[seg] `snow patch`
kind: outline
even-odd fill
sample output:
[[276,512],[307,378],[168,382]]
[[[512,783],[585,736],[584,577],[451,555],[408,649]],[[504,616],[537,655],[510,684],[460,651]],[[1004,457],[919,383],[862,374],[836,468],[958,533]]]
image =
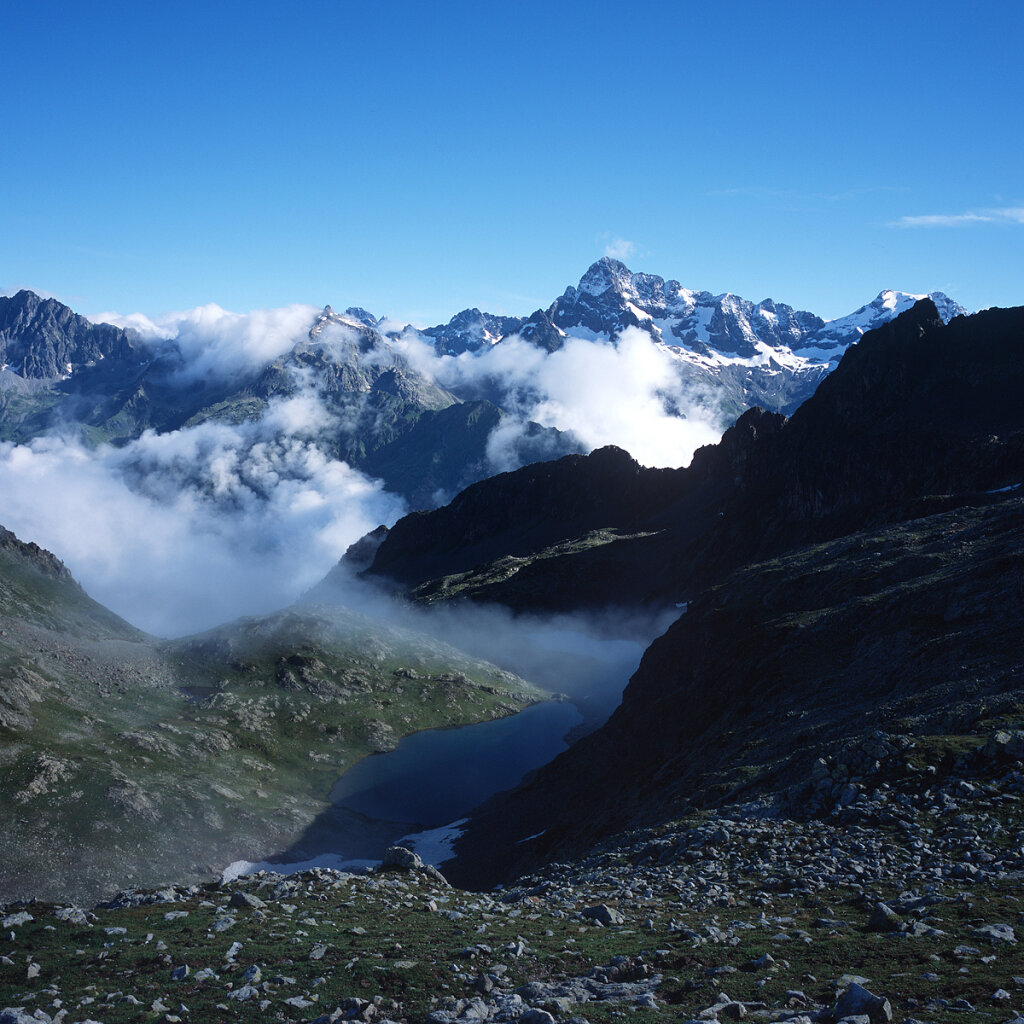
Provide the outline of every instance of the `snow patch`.
[[400,842],[409,844],[425,863],[436,867],[455,856],[454,844],[464,833],[468,818],[463,818],[446,825],[405,836]]
[[297,873],[315,868],[329,869],[351,873],[366,873],[374,867],[380,864],[380,860],[356,859],[348,859],[339,854],[323,854],[316,857],[301,861],[278,863],[267,861],[257,861],[237,860],[228,865],[221,874],[221,883],[234,881],[244,876],[264,871],[285,875]]
[[516,841],[515,845],[519,845],[540,837],[546,833],[547,829],[528,836]]

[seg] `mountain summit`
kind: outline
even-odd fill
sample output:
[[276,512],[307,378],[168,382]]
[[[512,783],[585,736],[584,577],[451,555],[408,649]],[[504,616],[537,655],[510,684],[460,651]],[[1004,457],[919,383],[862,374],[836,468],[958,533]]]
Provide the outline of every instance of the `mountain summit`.
[[588,268],[576,286],[570,286],[547,308],[526,317],[496,317],[475,309],[462,311],[448,323],[424,331],[440,356],[482,352],[515,335],[551,352],[564,346],[571,337],[610,343],[629,327],[643,331],[674,360],[680,377],[719,403],[726,420],[734,419],[753,404],[788,414],[808,398],[824,377],[835,368],[844,351],[867,331],[883,325],[924,297],[932,299],[944,323],[968,311],[940,291],[921,296],[888,289],[845,317],[830,321],[769,298],[756,304],[732,293],[715,294],[687,289],[677,281],[631,270],[618,259],[603,257]]

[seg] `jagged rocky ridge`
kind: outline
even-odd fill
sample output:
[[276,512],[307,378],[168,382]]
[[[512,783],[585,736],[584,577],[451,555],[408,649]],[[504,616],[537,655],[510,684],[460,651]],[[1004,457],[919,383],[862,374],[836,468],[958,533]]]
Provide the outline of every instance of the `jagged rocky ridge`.
[[[84,441],[126,444],[148,430],[165,433],[217,422],[259,421],[277,402],[305,394],[315,398],[324,410],[326,425],[299,429],[296,439],[378,477],[415,506],[432,507],[443,497],[492,472],[486,442],[507,414],[486,398],[461,399],[412,368],[397,347],[377,330],[373,316],[357,308],[340,315],[328,306],[286,351],[262,366],[232,374],[201,372],[186,360],[173,340],[143,339],[136,331],[91,324],[61,304],[24,291],[0,301],[0,336],[11,362],[0,374],[0,439],[25,442],[49,432],[78,433]],[[582,449],[571,434],[529,423],[518,434],[509,455],[524,463]],[[140,465],[130,479],[145,490],[147,467]],[[281,459],[280,472],[288,472],[287,459]],[[266,440],[260,436],[250,443],[261,447]]]
[[[462,311],[448,323],[424,331],[440,354],[480,353],[515,335],[551,352],[561,348],[570,336],[609,341],[628,328],[641,329],[675,359],[680,377],[719,405],[727,422],[754,405],[787,413],[799,406],[835,366],[845,350],[868,330],[882,325],[924,297],[888,290],[845,317],[827,322],[818,316],[769,299],[756,304],[730,293],[718,295],[684,288],[679,282],[644,273],[633,273],[622,262],[605,256],[590,267],[576,287],[571,286],[549,306],[526,317],[493,316],[475,309]],[[940,291],[930,294],[944,322],[967,311]]]
[[44,299],[29,290],[22,290],[13,296],[0,296],[0,367],[12,377],[40,380],[65,379],[77,368],[90,367],[107,358],[122,362],[142,362],[137,350],[138,336],[135,331],[117,328],[109,324],[94,324],[53,298]]

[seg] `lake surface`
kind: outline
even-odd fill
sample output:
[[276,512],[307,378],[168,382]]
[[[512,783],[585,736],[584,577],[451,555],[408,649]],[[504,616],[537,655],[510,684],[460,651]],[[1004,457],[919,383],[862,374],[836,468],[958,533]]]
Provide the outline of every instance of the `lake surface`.
[[[636,641],[600,640],[572,629],[534,627],[524,631],[475,634],[476,652],[570,699],[543,702],[506,718],[451,729],[429,730],[404,737],[393,751],[366,757],[344,773],[330,794],[331,806],[325,809],[292,847],[262,862],[240,861],[230,867],[235,873],[272,866],[277,870],[297,870],[312,861],[328,866],[355,868],[376,861],[388,845],[408,834],[434,830],[467,816],[472,809],[496,793],[515,787],[526,774],[544,765],[568,747],[564,737],[571,732],[574,739],[600,725],[620,702],[622,690],[640,660],[644,645]],[[437,864],[451,845],[447,839],[436,845],[436,857],[421,851]]]
[[427,827],[444,824],[466,815],[475,806],[497,792],[516,786],[526,773],[541,766],[567,748],[564,737],[583,717],[572,703],[547,701],[505,718],[454,729],[428,730],[404,737],[393,751],[368,756],[347,771],[331,791],[332,804],[372,819],[411,823]]

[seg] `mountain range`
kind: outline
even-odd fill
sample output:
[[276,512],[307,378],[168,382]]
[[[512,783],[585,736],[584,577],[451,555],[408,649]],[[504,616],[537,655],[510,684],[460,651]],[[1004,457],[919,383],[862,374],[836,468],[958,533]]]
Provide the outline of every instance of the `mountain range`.
[[[213,423],[259,423],[276,404],[302,395],[316,402],[324,415],[289,428],[296,437],[380,480],[414,507],[435,507],[469,484],[502,469],[591,449],[570,423],[556,423],[535,380],[515,378],[493,358],[516,338],[550,355],[571,341],[589,343],[581,358],[584,368],[630,329],[640,331],[669,363],[676,385],[651,384],[652,394],[667,417],[701,417],[724,427],[752,405],[789,413],[809,396],[852,342],[905,309],[916,297],[889,290],[848,316],[831,322],[768,299],[756,305],[733,295],[691,291],[654,275],[631,273],[622,263],[604,257],[550,305],[528,317],[504,317],[465,309],[447,324],[423,330],[395,325],[354,306],[339,314],[329,306],[279,342],[277,354],[221,368],[208,356],[217,339],[203,335],[203,322],[144,334],[133,328],[91,323],[59,302],[24,291],[0,299],[0,438],[23,443],[50,432],[75,433],[88,443],[128,444],[149,429],[160,435]],[[932,297],[944,321],[965,311],[954,301],[937,292]],[[199,332],[200,346],[181,340],[185,329]]]

